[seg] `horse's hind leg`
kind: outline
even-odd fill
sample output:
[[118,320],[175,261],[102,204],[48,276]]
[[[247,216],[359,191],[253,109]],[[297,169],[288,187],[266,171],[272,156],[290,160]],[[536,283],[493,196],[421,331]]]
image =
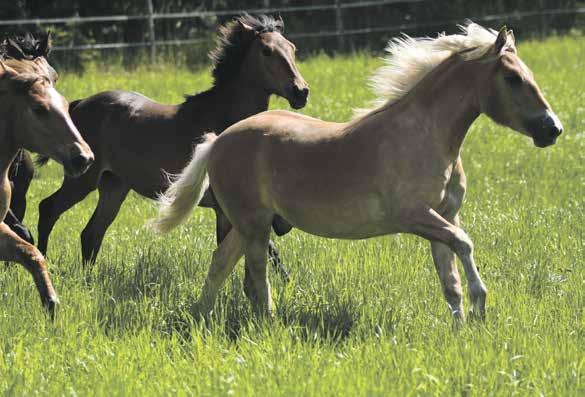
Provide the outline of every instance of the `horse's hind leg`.
[[40,202],[39,207],[38,238],[39,238],[38,247],[45,256],[47,251],[49,236],[56,222],[62,214],[84,199],[90,192],[96,189],[101,171],[96,167],[92,167],[88,172],[76,178],[65,177],[62,186],[54,193]]
[[246,239],[244,249],[246,266],[250,272],[250,278],[255,291],[251,299],[254,310],[258,314],[271,316],[273,307],[271,295],[271,290],[267,272],[267,250],[269,241],[270,227],[269,224],[265,230],[257,233],[252,237]]
[[4,223],[0,223],[0,260],[4,260],[21,263],[31,274],[37,287],[43,305],[47,307],[53,316],[55,307],[59,302],[48,273],[44,257],[37,248],[23,240],[17,235]]
[[108,228],[115,219],[129,191],[129,187],[117,176],[109,172],[105,172],[100,179],[98,188],[99,192],[99,199],[98,204],[89,222],[81,234],[82,254],[84,265],[94,263],[102,243],[105,234]]
[[[231,224],[219,206],[215,203],[214,208],[216,219],[216,233],[217,243],[220,244],[232,228]],[[290,281],[289,272],[280,259],[274,242],[270,240],[268,247],[268,253],[269,259],[272,264],[274,269],[283,279],[287,283]],[[245,266],[244,291],[249,298],[253,300],[253,293],[252,282],[249,270],[247,266]]]
[[227,235],[214,252],[209,270],[205,282],[199,302],[199,306],[202,314],[206,315],[211,311],[215,302],[217,295],[219,289],[229,275],[233,270],[236,264],[243,254],[243,241],[239,233],[233,228]]
[[426,207],[412,213],[409,221],[411,224],[411,232],[417,234],[434,242],[442,243],[450,248],[459,258],[463,265],[468,283],[472,307],[471,314],[483,318],[485,315],[485,305],[487,293],[487,289],[482,281],[474,261],[473,254],[473,243],[464,231],[459,227],[449,222],[431,208]]

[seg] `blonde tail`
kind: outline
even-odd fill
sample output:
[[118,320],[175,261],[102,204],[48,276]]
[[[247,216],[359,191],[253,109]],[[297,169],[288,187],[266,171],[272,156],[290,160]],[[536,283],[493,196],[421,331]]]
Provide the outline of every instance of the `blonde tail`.
[[209,181],[207,173],[207,165],[210,153],[217,135],[211,133],[204,135],[202,143],[196,145],[191,160],[178,177],[174,180],[166,191],[157,198],[159,209],[157,217],[150,222],[150,226],[158,233],[167,233],[184,221],[193,209],[201,200],[209,185]]

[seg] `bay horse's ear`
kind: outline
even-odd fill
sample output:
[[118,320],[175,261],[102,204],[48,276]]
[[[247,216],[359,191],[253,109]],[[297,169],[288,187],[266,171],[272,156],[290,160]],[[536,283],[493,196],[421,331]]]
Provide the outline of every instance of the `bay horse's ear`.
[[38,45],[38,51],[40,55],[38,56],[42,56],[47,57],[49,54],[51,50],[52,46],[52,39],[51,32],[47,31],[45,36],[41,39]]
[[496,54],[500,54],[505,48],[508,42],[508,32],[506,26],[504,25],[500,30],[496,39],[494,46],[494,51]]

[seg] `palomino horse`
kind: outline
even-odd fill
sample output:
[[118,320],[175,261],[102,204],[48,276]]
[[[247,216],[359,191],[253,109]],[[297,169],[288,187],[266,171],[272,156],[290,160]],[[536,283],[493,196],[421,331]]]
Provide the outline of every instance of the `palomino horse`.
[[[11,197],[10,208],[6,215],[4,222],[15,232],[22,238],[33,245],[34,243],[32,235],[28,229],[21,223],[24,218],[26,207],[26,195],[34,174],[34,164],[29,153],[24,150],[20,150],[11,164],[8,177],[10,181],[12,194]],[[53,68],[45,61],[51,50],[51,38],[50,31],[37,37],[29,33],[22,36],[16,36],[5,39],[0,45],[0,51],[13,59],[26,59],[31,60],[38,59],[44,63],[48,70],[53,84],[57,81],[57,74]]]
[[251,117],[229,128],[218,137],[209,133],[196,148],[191,162],[161,200],[162,209],[154,225],[159,231],[167,231],[185,218],[210,183],[216,199],[234,228],[216,250],[203,290],[200,305],[204,313],[211,309],[219,288],[243,254],[251,274],[254,306],[257,311],[270,314],[272,310],[271,292],[266,270],[266,253],[271,221],[276,213],[294,227],[312,234],[329,238],[360,239],[395,233],[412,233],[430,241],[432,254],[447,302],[456,319],[463,321],[462,289],[454,255],[462,261],[469,285],[472,313],[483,318],[487,291],[475,265],[471,240],[459,225],[458,214],[467,187],[459,151],[471,123],[482,113],[499,123],[531,137],[538,148],[552,145],[563,130],[560,122],[543,96],[527,66],[518,58],[512,33],[504,28],[498,33],[470,23],[461,33],[430,39],[400,38],[389,43],[387,63],[372,79],[381,96],[378,106],[346,123],[332,123],[284,111],[270,111]]
[[[167,173],[178,173],[189,162],[193,146],[207,131],[221,131],[238,121],[267,109],[271,94],[285,97],[293,108],[302,108],[306,103],[309,90],[295,63],[295,46],[282,36],[283,22],[266,16],[255,17],[244,15],[220,28],[217,48],[212,51],[214,86],[209,90],[190,97],[181,105],[165,105],[157,103],[139,94],[121,91],[104,92],[72,104],[70,112],[74,121],[96,154],[96,162],[83,177],[76,179],[66,177],[60,189],[40,203],[38,231],[40,251],[46,253],[50,231],[61,214],[83,199],[97,187],[99,191],[99,200],[96,210],[81,235],[83,262],[94,262],[106,231],[114,220],[129,191],[133,190],[145,197],[154,199],[170,185]],[[217,237],[220,242],[231,227],[210,194],[204,205],[214,207],[217,217]]]
[[[78,176],[86,170],[93,160],[93,154],[87,144],[82,138],[68,114],[68,103],[54,88],[50,70],[44,58],[26,59],[12,59],[8,54],[0,52],[0,96],[2,100],[0,115],[0,219],[4,219],[9,207],[11,191],[8,175],[10,166],[20,149],[25,149],[46,155],[62,163],[66,173],[72,176]],[[43,256],[35,247],[21,238],[3,222],[0,225],[0,260],[19,262],[32,274],[43,304],[53,311],[58,299],[51,282]]]

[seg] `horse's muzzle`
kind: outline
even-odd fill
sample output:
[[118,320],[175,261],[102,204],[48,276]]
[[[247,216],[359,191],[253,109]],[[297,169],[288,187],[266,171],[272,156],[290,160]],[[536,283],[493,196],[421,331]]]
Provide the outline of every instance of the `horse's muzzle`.
[[301,87],[293,86],[290,93],[287,98],[291,107],[295,109],[299,109],[303,108],[306,104],[308,99],[309,93],[309,88],[305,86],[306,87]]
[[543,148],[554,144],[563,131],[563,125],[555,114],[547,110],[544,116],[535,118],[528,123],[528,127],[531,132],[535,146]]
[[86,172],[89,167],[93,164],[94,160],[94,156],[91,152],[88,154],[82,153],[78,154],[63,162],[65,172],[68,176],[75,177],[79,176]]

